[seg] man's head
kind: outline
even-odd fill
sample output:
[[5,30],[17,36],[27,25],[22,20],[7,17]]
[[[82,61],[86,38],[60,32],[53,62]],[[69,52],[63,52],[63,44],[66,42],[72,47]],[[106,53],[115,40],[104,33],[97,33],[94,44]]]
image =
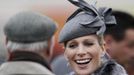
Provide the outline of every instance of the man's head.
[[40,14],[39,13],[31,12],[21,12],[12,17],[11,18],[7,23],[4,28],[4,32],[6,37],[6,45],[9,52],[20,51],[28,51],[37,53],[43,56],[44,57],[45,55],[45,58],[49,58],[50,57],[52,53],[53,39],[54,32],[55,32],[57,28],[55,22],[48,17]]
[[113,58],[121,64],[123,65],[127,65],[131,63],[131,67],[133,65],[134,67],[134,59],[133,61],[134,57],[134,18],[129,14],[122,12],[118,11],[114,11],[113,14],[116,18],[117,22],[117,25],[112,27],[107,27],[107,29],[105,33],[105,35],[106,47],[108,52],[111,56]]

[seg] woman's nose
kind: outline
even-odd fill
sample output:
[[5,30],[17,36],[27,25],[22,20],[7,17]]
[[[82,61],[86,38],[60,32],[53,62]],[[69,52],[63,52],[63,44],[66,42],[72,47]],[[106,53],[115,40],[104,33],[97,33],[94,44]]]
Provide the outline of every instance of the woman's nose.
[[84,57],[82,56],[86,55],[86,51],[84,50],[84,46],[83,45],[79,45],[77,52],[77,55],[81,57]]

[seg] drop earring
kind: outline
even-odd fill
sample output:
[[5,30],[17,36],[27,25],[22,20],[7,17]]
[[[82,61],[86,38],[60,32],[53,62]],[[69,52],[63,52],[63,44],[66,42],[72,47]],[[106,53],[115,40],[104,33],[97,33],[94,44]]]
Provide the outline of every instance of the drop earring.
[[105,56],[105,52],[103,52],[100,57],[101,59],[102,64],[104,64],[107,60]]

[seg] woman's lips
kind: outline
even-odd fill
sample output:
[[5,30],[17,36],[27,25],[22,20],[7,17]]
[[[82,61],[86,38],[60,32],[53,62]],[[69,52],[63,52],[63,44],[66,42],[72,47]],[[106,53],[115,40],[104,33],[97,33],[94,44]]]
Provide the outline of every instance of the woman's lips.
[[91,62],[92,58],[88,58],[84,59],[79,59],[75,60],[75,62],[80,70],[84,70],[88,68],[88,64]]
[[88,58],[84,59],[79,59],[75,60],[75,63],[79,65],[84,65],[90,63],[90,61],[93,59],[91,58]]

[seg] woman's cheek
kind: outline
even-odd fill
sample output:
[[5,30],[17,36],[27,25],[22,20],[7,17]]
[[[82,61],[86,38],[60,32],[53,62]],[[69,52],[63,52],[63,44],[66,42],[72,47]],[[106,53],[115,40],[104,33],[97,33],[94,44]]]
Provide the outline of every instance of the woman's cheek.
[[75,51],[70,49],[66,49],[65,51],[65,55],[68,59],[72,59],[73,55],[74,57]]

